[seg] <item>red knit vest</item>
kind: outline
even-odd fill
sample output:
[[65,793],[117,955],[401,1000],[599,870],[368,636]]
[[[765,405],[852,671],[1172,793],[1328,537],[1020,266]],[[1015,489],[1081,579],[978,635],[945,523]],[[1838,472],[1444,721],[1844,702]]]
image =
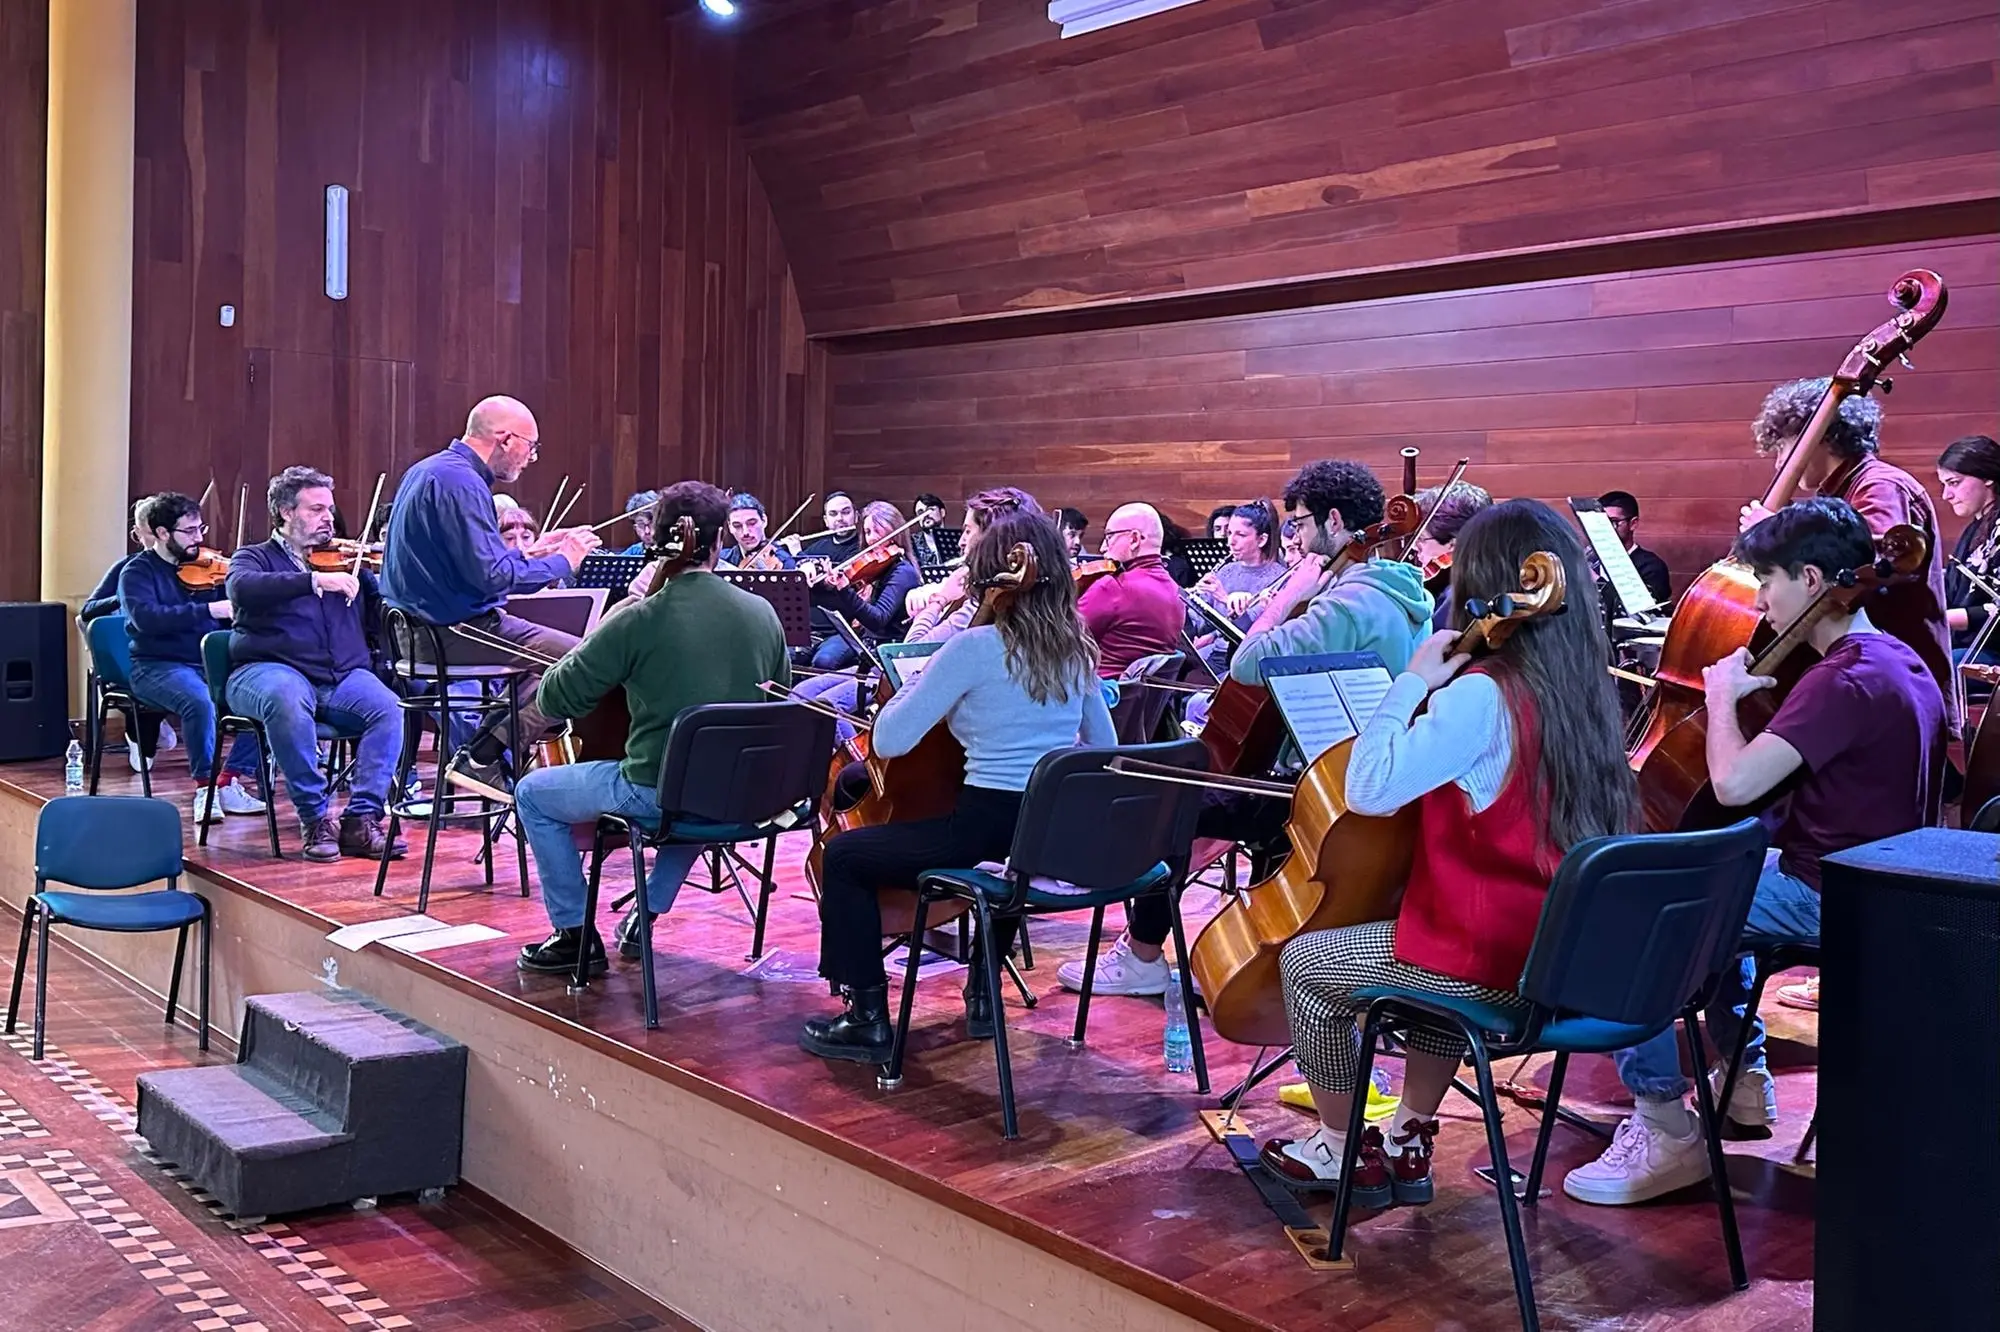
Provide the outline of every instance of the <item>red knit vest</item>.
[[1464,790],[1453,781],[1420,797],[1419,841],[1398,917],[1394,953],[1400,961],[1500,991],[1516,991],[1536,929],[1552,872],[1562,856],[1548,836],[1548,812],[1536,798],[1535,776],[1538,730],[1532,699],[1524,691],[1502,688],[1512,721],[1514,757],[1498,798],[1486,810],[1475,813]]

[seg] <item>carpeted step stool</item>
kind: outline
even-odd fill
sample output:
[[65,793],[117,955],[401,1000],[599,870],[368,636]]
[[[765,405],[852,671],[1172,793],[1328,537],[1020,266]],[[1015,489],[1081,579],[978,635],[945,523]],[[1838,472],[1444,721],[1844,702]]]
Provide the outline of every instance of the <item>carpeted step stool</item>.
[[441,1188],[456,1182],[460,1162],[467,1056],[464,1045],[350,990],[253,996],[249,999],[238,1063],[149,1072],[138,1077],[138,1129],[162,1158],[177,1164],[238,1217],[277,1215],[372,1197]]

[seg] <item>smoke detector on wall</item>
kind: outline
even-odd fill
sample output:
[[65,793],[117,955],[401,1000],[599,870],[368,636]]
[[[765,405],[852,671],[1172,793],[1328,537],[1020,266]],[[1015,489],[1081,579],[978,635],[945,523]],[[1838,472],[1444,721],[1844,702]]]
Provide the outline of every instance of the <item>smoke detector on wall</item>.
[[1050,0],[1049,19],[1061,26],[1061,37],[1067,38],[1081,35],[1190,4],[1196,0]]

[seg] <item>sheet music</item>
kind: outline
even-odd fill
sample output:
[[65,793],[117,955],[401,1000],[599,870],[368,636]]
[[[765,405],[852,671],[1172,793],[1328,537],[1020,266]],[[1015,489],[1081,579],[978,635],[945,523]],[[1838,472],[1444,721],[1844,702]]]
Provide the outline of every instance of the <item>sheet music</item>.
[[1349,711],[1358,726],[1365,726],[1379,709],[1384,698],[1393,684],[1393,678],[1385,667],[1375,667],[1341,670],[1333,672],[1334,687],[1341,693]]
[[1394,680],[1378,658],[1373,653],[1267,659],[1263,664],[1265,681],[1300,752],[1308,763],[1316,760],[1329,749],[1355,737],[1379,707]]
[[1660,605],[1646,587],[1621,539],[1602,509],[1593,503],[1587,507],[1574,498],[1570,503],[1602,570],[1628,615],[1643,618]]

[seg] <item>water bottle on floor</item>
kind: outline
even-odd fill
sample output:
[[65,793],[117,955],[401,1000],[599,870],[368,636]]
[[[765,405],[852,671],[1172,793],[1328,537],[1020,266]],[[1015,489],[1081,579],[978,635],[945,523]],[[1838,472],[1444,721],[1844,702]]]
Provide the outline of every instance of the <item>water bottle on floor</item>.
[[65,757],[65,795],[83,795],[85,788],[84,762],[82,748],[79,741],[72,739],[68,746]]
[[1164,1065],[1168,1072],[1184,1074],[1193,1070],[1191,1039],[1178,969],[1171,969],[1168,976],[1165,997],[1166,1019],[1164,1041]]

